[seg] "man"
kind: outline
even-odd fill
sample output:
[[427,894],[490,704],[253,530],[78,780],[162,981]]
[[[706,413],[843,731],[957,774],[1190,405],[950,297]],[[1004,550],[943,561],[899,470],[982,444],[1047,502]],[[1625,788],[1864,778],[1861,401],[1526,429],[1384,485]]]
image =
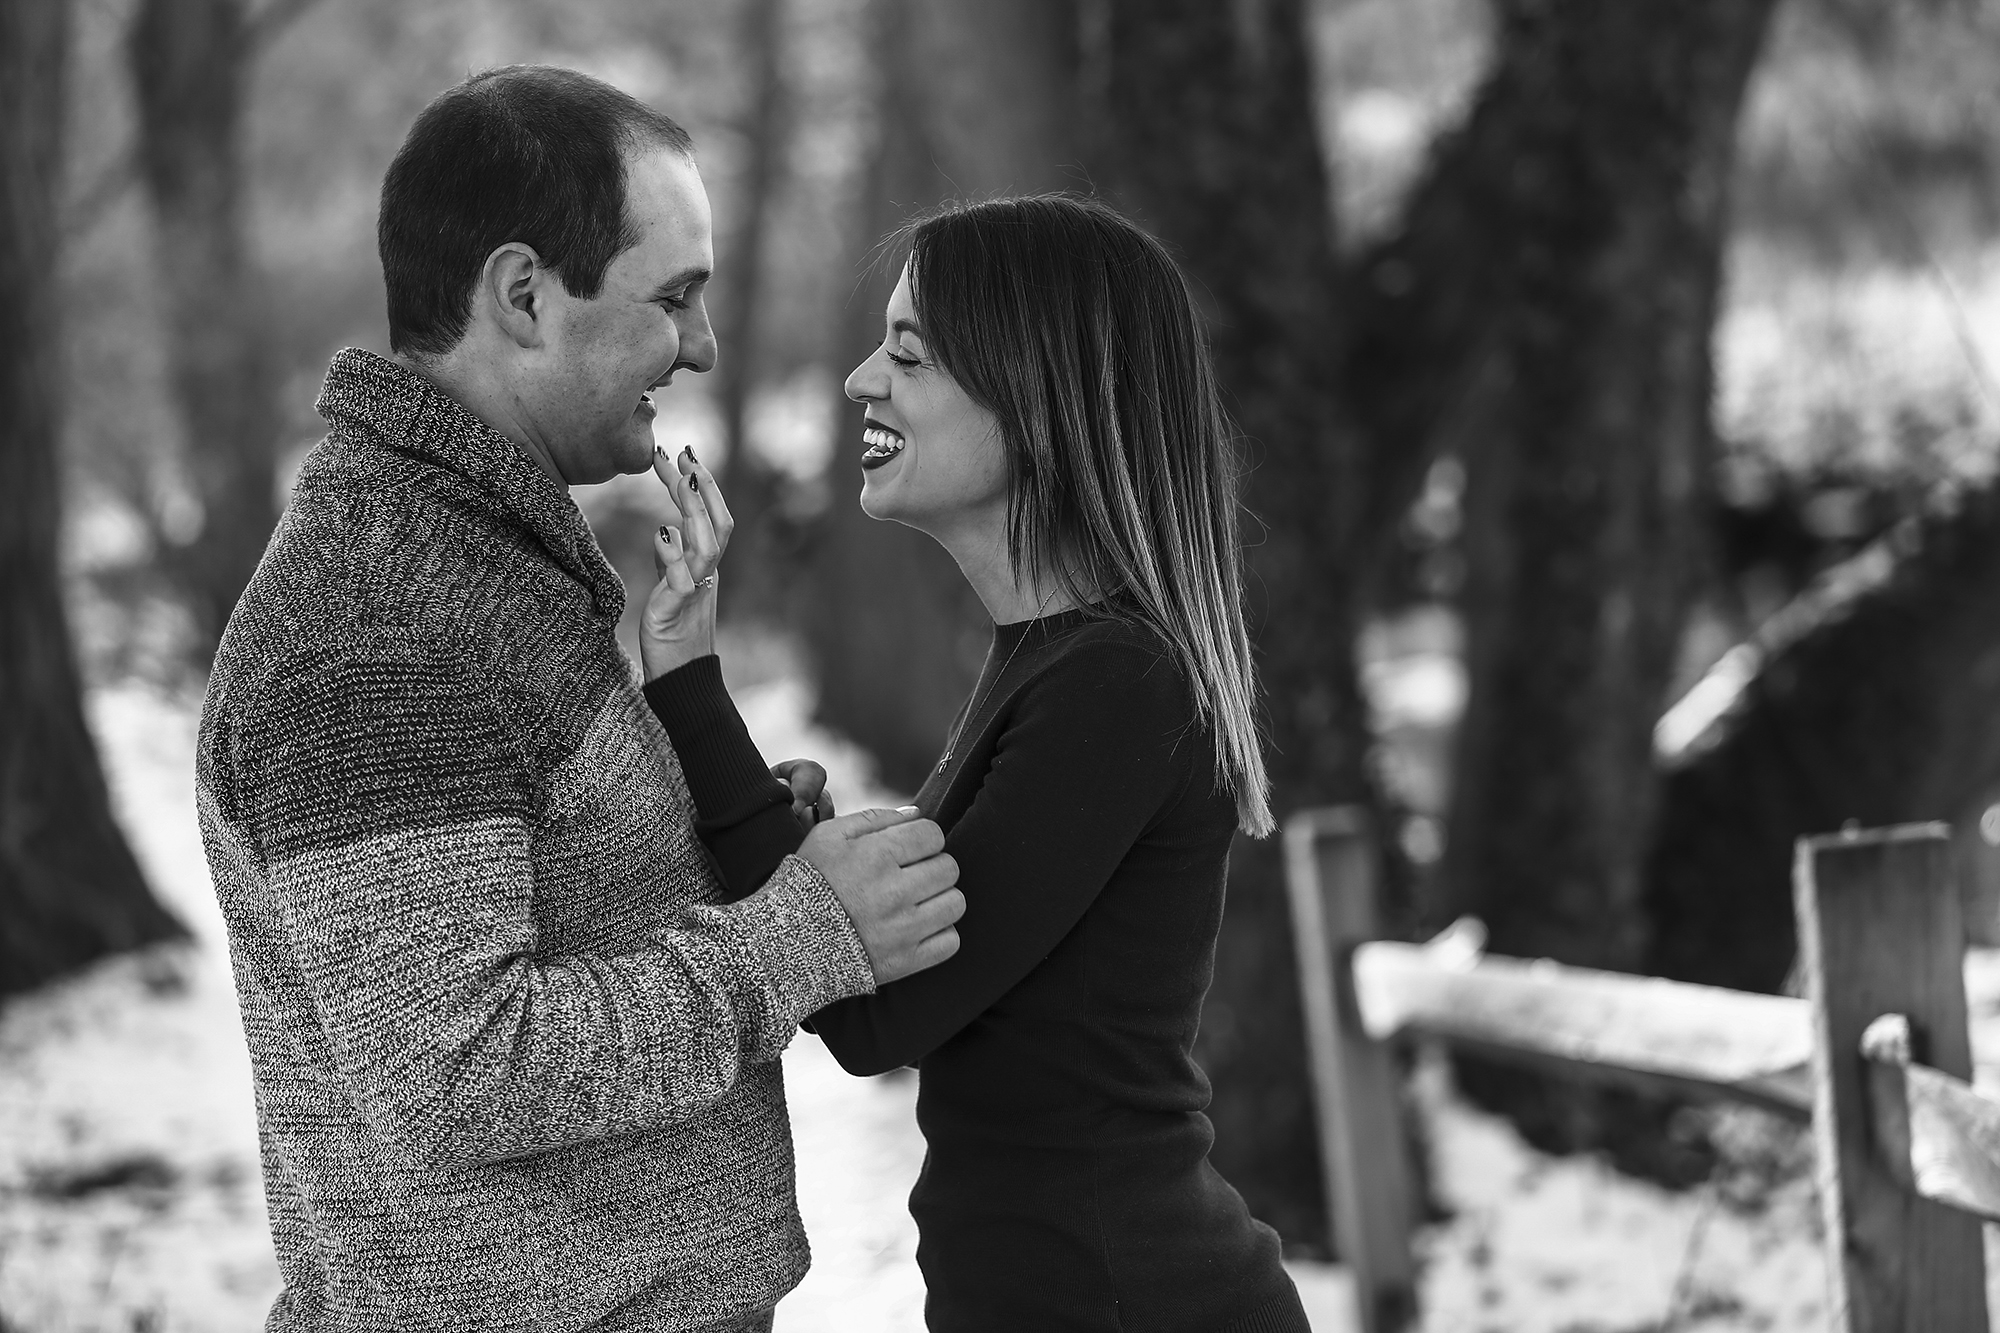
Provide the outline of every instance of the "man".
[[284,1284],[270,1330],[759,1329],[806,1268],[778,1059],[803,1015],[949,956],[962,900],[935,824],[882,810],[823,823],[754,896],[726,903],[695,838],[683,774],[613,638],[624,594],[565,488],[649,466],[653,391],[717,356],[701,297],[711,268],[709,208],[683,130],[635,100],[575,72],[518,66],[469,78],[424,110],[387,174],[378,228],[395,361],[349,349],[333,359],[319,405],[332,430],[303,465],[288,511],[222,639],[203,716],[198,784],[205,840],[228,930],[257,1091],[268,1204]]

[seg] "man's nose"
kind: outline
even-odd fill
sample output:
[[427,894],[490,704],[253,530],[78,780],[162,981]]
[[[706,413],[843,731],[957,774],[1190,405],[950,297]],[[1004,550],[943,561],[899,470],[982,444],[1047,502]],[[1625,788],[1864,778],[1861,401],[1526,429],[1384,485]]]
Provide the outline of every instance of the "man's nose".
[[717,362],[718,350],[717,340],[704,303],[696,308],[696,319],[684,329],[678,359],[699,373],[705,373],[713,369]]

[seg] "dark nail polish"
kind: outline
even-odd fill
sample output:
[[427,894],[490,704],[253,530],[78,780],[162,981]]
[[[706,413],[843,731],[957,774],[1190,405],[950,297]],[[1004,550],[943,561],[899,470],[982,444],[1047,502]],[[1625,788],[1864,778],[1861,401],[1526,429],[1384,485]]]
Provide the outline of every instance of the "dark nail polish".
[[672,540],[671,531],[669,527],[662,525],[658,530],[659,537],[670,544]]
[[690,474],[689,475],[690,489],[698,492],[699,488],[699,479],[698,474]]
[[689,445],[684,446],[684,454],[691,463],[697,463],[698,459],[690,443]]

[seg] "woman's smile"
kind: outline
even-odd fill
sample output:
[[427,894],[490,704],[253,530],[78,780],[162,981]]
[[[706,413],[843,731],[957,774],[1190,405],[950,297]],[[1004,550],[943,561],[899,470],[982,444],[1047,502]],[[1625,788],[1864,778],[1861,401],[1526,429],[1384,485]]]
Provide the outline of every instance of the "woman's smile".
[[871,470],[882,466],[902,453],[906,445],[905,439],[899,432],[872,420],[864,421],[863,441],[868,447],[861,457],[861,464],[864,469]]

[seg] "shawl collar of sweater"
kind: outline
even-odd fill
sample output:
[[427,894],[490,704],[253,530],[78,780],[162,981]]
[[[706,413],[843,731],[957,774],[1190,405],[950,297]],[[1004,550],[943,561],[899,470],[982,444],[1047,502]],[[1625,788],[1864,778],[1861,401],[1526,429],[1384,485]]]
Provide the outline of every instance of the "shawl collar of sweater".
[[584,516],[566,490],[519,446],[480,420],[427,379],[397,363],[362,349],[345,348],[332,359],[315,410],[333,426],[350,425],[383,446],[461,476],[491,500],[498,511],[530,534],[562,568],[591,592],[598,613],[614,620],[622,613],[625,596],[623,582],[604,556]]

